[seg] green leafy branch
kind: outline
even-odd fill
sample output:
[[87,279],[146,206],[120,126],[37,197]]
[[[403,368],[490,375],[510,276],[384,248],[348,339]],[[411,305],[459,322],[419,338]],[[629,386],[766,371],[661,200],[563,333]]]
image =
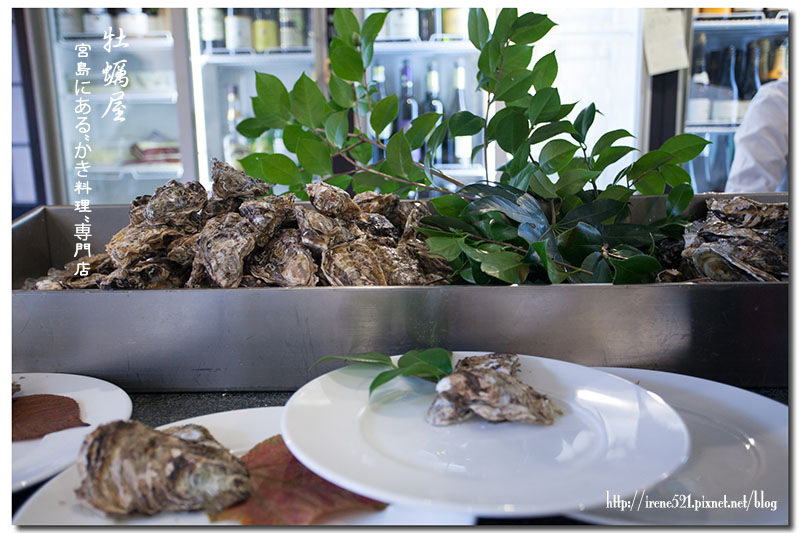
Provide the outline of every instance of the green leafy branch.
[[378,387],[400,376],[409,376],[418,377],[435,383],[453,371],[452,364],[452,352],[441,348],[413,349],[399,357],[396,363],[390,356],[381,353],[373,352],[364,353],[351,356],[330,356],[319,359],[313,366],[327,360],[343,360],[353,363],[363,363],[380,365],[389,367],[389,369],[378,374],[371,383],[369,389],[370,395]]

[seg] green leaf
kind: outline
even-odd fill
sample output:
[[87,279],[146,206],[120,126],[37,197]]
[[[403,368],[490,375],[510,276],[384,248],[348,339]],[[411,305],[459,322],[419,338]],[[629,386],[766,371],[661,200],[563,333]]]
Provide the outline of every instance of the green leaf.
[[448,121],[449,130],[452,136],[470,136],[479,132],[483,127],[484,123],[484,119],[475,115],[468,111],[458,111],[451,116]]
[[657,168],[663,164],[668,162],[674,157],[668,152],[655,150],[642,155],[633,165],[629,173],[630,180],[635,180],[652,170]]
[[545,15],[533,13],[525,13],[513,22],[512,26],[511,39],[514,43],[526,44],[536,42],[546,35],[555,24]]
[[529,223],[536,227],[547,225],[547,220],[541,208],[535,200],[529,195],[523,195],[515,202],[501,196],[487,196],[476,200],[470,203],[462,212],[461,217],[473,217],[477,218],[482,214],[493,211],[497,211],[520,223]]
[[613,278],[610,266],[607,259],[603,257],[601,252],[593,252],[588,255],[579,266],[584,270],[592,273],[580,272],[576,274],[577,279],[583,283],[611,283]]
[[573,124],[568,121],[558,121],[549,123],[542,126],[533,131],[533,132],[528,140],[530,144],[536,144],[543,141],[560,134],[567,133],[571,134],[574,138],[576,132]]
[[435,113],[426,113],[419,116],[411,122],[411,127],[405,133],[407,139],[412,150],[421,147],[438,122],[441,118],[441,114]]
[[582,204],[569,211],[558,224],[559,227],[565,229],[577,225],[580,221],[593,226],[597,226],[603,221],[617,214],[620,210],[624,208],[625,204],[609,199],[605,198],[603,199],[598,199],[588,204]]
[[626,243],[633,246],[647,246],[656,237],[657,229],[651,226],[638,224],[633,224],[622,223],[618,224],[611,224],[599,226],[604,240],[611,247]]
[[517,19],[517,8],[503,8],[497,16],[494,29],[491,37],[501,43],[505,42],[509,38],[514,23]]
[[536,91],[531,100],[527,113],[532,124],[548,121],[560,110],[560,98],[557,89],[551,87],[547,87]]
[[555,185],[555,189],[559,196],[574,195],[581,191],[589,181],[598,177],[601,172],[593,171],[583,168],[562,170],[559,174],[559,179]]
[[248,138],[257,138],[265,131],[270,128],[259,119],[251,117],[243,120],[236,125],[237,131],[245,137]]
[[374,132],[379,133],[383,131],[397,116],[399,107],[399,101],[397,95],[392,94],[384,98],[373,107],[370,117],[370,123]]
[[348,47],[338,47],[330,53],[330,57],[331,67],[334,73],[345,80],[354,81],[361,81],[364,73],[364,69],[361,55],[355,49]]
[[482,8],[470,8],[468,18],[468,33],[469,39],[477,49],[481,50],[488,40],[490,35],[488,18],[485,12]]
[[262,168],[262,163],[265,156],[270,154],[258,153],[252,153],[247,156],[239,160],[244,172],[250,176],[266,182],[267,180]]
[[479,71],[489,78],[494,79],[496,76],[497,64],[498,66],[501,56],[501,46],[495,38],[491,38],[486,44],[480,54],[477,63]]
[[270,74],[255,72],[257,97],[253,100],[254,115],[270,128],[281,128],[291,119],[290,100],[289,93],[279,78]]
[[362,25],[361,32],[362,41],[369,42],[369,43],[374,42],[384,23],[385,19],[388,14],[388,10],[384,12],[374,12],[367,17]]
[[305,131],[299,124],[288,124],[283,131],[283,140],[284,144],[289,151],[296,154],[296,146],[299,139],[309,132]]
[[347,137],[349,126],[348,117],[349,111],[345,110],[344,111],[336,112],[329,115],[325,123],[325,131],[326,137],[330,143],[340,148],[342,147],[347,139]]
[[535,79],[536,73],[523,68],[508,72],[504,71],[501,78],[498,79],[495,94],[495,99],[501,101],[510,101],[518,99],[527,94]]
[[667,217],[674,217],[680,215],[689,205],[693,197],[693,191],[691,186],[685,182],[672,188],[668,194],[666,205]]
[[436,215],[424,216],[420,221],[421,224],[431,226],[449,231],[463,232],[475,235],[480,235],[479,231],[472,225],[458,218]]
[[343,108],[352,108],[355,104],[355,93],[352,85],[351,85],[334,74],[331,74],[329,85],[329,89],[332,100]]
[[556,243],[559,251],[564,259],[571,264],[576,265],[580,265],[587,256],[592,252],[599,251],[603,243],[603,239],[600,231],[596,228],[583,222],[579,222],[575,226],[560,234],[556,238]]
[[549,281],[554,284],[557,284],[562,282],[569,277],[570,272],[565,266],[554,263],[548,252],[546,240],[531,243],[531,247],[536,253],[545,267]]
[[532,82],[537,92],[542,88],[551,87],[556,77],[558,70],[557,59],[556,61],[555,52],[551,52],[538,60],[534,66],[532,73]]
[[553,174],[564,168],[571,161],[573,156],[579,147],[565,140],[557,139],[548,142],[542,149],[539,156],[539,165],[546,174]]
[[510,284],[517,284],[523,282],[527,276],[529,270],[528,266],[522,263],[522,256],[515,252],[502,250],[489,252],[480,262],[482,271],[488,275]]
[[350,9],[342,8],[336,8],[334,11],[334,18],[333,16],[334,27],[339,37],[353,45],[353,34],[359,35],[359,24],[357,19]]
[[611,146],[600,152],[597,159],[592,165],[593,169],[601,171],[610,165],[614,163],[635,149],[635,148],[627,146]]
[[281,154],[265,154],[260,158],[262,172],[269,182],[284,185],[290,186],[301,182],[301,174],[295,162],[285,155]]
[[443,257],[449,261],[455,261],[462,252],[458,241],[464,239],[457,237],[428,237],[425,241],[429,248],[430,253]]
[[443,142],[447,134],[448,130],[448,121],[442,121],[433,131],[427,141],[427,148],[428,153],[433,153]]
[[442,377],[452,372],[452,352],[441,348],[430,348],[428,349],[421,349],[411,350],[402,355],[398,360],[397,365],[400,369],[415,367],[414,375],[422,377],[433,376],[438,376]]
[[324,361],[331,360],[344,360],[349,362],[358,363],[378,364],[390,366],[394,366],[390,357],[384,354],[373,352],[369,352],[348,356],[328,356],[321,358],[314,363],[311,368]]
[[633,191],[627,187],[616,185],[610,185],[606,187],[607,188],[599,193],[598,198],[606,198],[618,201],[626,204],[633,192]]
[[445,216],[454,217],[458,217],[463,209],[468,205],[468,202],[458,195],[452,194],[447,194],[431,199],[432,202],[438,213]]
[[572,110],[577,103],[578,102],[574,102],[570,104],[562,104],[558,112],[555,116],[548,120],[559,120],[567,116]]
[[660,172],[656,170],[650,170],[638,178],[633,184],[637,191],[644,195],[659,195],[664,194],[665,186],[666,182]]
[[336,177],[325,180],[327,184],[346,190],[350,184],[352,180],[352,175],[341,175]]
[[665,164],[661,166],[660,171],[666,182],[668,184],[672,187],[676,187],[682,184],[686,184],[691,182],[691,178],[687,171],[678,165],[674,164]]
[[505,56],[503,63],[503,71],[511,71],[519,69],[527,69],[531,61],[533,48],[534,47],[522,44],[517,44],[506,47]]
[[622,129],[617,129],[603,134],[594,145],[591,155],[593,158],[598,155],[612,145],[616,141],[625,137],[633,137],[633,135],[626,130]]
[[300,165],[307,171],[313,174],[323,176],[332,174],[332,165],[330,152],[327,146],[319,140],[304,139],[298,140],[297,150],[297,154]]
[[614,259],[609,259],[614,269],[614,273],[613,284],[648,283],[654,281],[656,273],[661,270],[661,265],[654,257],[644,254],[635,255],[624,260]]
[[509,114],[503,117],[498,124],[496,133],[498,145],[507,152],[514,153],[527,138],[530,130],[526,115],[521,112]]
[[528,184],[528,188],[537,195],[545,199],[552,199],[558,197],[554,184],[544,172],[537,166],[532,165],[531,169],[530,180]]
[[575,140],[581,143],[585,141],[587,131],[593,122],[595,117],[596,111],[595,104],[592,103],[588,106],[580,111],[573,125],[577,133],[571,134]]
[[519,197],[525,192],[496,183],[492,185],[485,183],[476,182],[463,187],[460,192],[473,196],[483,197],[490,196],[501,196],[515,203]]
[[389,180],[387,180],[373,173],[364,171],[353,174],[353,188],[356,193],[364,192],[368,190],[374,190],[382,185]]
[[386,162],[393,173],[400,177],[407,177],[414,165],[409,144],[403,132],[399,131],[394,134],[387,143],[386,154]]
[[367,143],[358,144],[360,140],[351,136],[344,146],[350,146],[357,145],[347,151],[356,159],[356,160],[363,164],[368,164],[372,157],[373,150],[371,145]]
[[393,368],[380,373],[374,378],[370,385],[369,390],[370,395],[380,386],[390,381],[395,378],[404,374],[402,370]]
[[517,107],[505,107],[494,114],[487,125],[486,131],[487,141],[495,139],[500,121],[510,114],[523,113],[524,109]]
[[687,162],[697,157],[710,142],[698,136],[691,134],[680,134],[666,140],[658,150],[672,154],[674,163],[682,163]]
[[325,98],[322,93],[317,84],[310,79],[304,72],[295,84],[290,94],[290,107],[295,119],[301,124],[311,128],[321,128],[324,124],[324,120]]
[[362,65],[367,66],[372,62],[374,51],[374,42],[364,42],[361,46],[361,53]]

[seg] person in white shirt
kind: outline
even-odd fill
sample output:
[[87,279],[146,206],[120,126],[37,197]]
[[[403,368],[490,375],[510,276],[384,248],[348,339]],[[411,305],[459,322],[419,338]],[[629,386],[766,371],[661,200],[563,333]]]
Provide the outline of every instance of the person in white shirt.
[[725,190],[733,193],[788,191],[789,115],[788,74],[775,81],[762,85],[750,104],[734,137],[735,148],[734,157]]

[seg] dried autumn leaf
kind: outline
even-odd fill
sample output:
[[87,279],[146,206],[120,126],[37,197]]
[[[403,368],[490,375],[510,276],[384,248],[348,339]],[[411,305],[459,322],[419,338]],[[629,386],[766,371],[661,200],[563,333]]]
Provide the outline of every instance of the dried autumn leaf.
[[386,504],[360,496],[339,487],[318,476],[297,461],[285,445],[281,436],[276,435],[258,444],[242,458],[250,473],[253,490],[248,499],[215,515],[210,515],[212,521],[225,520],[237,520],[243,525],[308,525],[327,513],[349,510],[382,510]]

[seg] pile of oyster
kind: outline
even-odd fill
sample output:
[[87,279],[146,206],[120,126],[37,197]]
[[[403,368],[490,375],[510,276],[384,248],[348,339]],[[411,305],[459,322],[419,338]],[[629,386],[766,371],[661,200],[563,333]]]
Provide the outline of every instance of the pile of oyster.
[[789,275],[788,260],[788,203],[763,203],[740,197],[727,198],[714,198],[707,200],[708,213],[705,219],[693,222],[684,235],[685,245],[682,256],[695,277],[721,281],[786,281]]
[[[99,288],[106,289],[137,289],[217,287],[301,286],[422,285],[447,283],[452,272],[446,260],[428,255],[428,247],[414,228],[421,218],[432,213],[423,202],[400,202],[396,196],[368,191],[351,198],[346,191],[322,182],[306,185],[311,206],[295,205],[294,195],[272,196],[270,186],[216,159],[212,164],[213,193],[210,199],[200,182],[181,183],[174,180],[158,188],[153,195],[137,197],[130,205],[130,224],[117,233],[106,246],[106,253],[72,261],[60,269],[51,268],[44,278],[26,280],[24,288],[43,290]],[[75,275],[79,261],[88,262],[89,276]]]

